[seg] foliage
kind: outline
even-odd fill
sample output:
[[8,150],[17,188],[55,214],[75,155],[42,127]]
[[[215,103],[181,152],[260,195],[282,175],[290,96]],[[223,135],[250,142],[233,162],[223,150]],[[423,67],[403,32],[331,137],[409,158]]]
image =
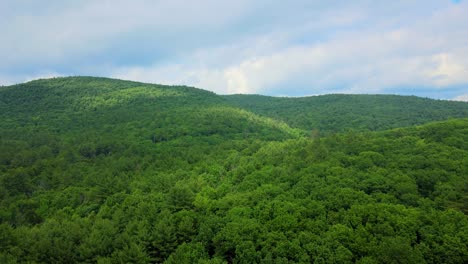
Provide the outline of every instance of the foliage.
[[451,118],[462,118],[468,116],[468,104],[464,102],[435,100],[410,96],[386,95],[357,95],[332,94],[328,95],[294,98],[271,97],[258,95],[229,95],[223,97],[231,104],[261,115],[283,121],[291,126],[311,131],[316,128],[323,133],[343,132],[351,128],[355,130],[369,130],[373,131],[417,125],[432,121],[445,120]]
[[[463,118],[377,132],[359,132],[363,127],[344,122],[336,130],[352,130],[336,134],[325,131],[325,136],[316,131],[309,136],[298,123],[313,122],[297,115],[298,124],[287,119],[283,122],[235,107],[224,98],[209,92],[187,87],[172,87],[90,77],[71,77],[36,81],[0,88],[0,263],[11,263],[253,263],[468,263],[468,122],[465,105],[415,98],[386,97],[391,101],[413,99],[404,104],[407,119],[403,122],[402,115],[385,118],[375,109],[378,129],[416,124],[453,115]],[[351,116],[366,115],[375,97],[343,96],[342,102],[357,100],[364,102]],[[406,112],[419,106],[439,114],[415,115]],[[330,120],[345,120],[333,114],[328,113]]]

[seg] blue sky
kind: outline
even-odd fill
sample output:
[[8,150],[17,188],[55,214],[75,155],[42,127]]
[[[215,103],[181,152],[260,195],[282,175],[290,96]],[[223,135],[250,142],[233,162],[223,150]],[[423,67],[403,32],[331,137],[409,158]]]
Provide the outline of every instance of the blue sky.
[[415,1],[411,0],[391,1],[336,1],[294,0],[290,1],[244,0],[227,1],[211,0],[188,1],[174,0],[169,1],[145,0],[123,1],[104,1],[94,0],[66,1],[2,0],[0,4],[0,86],[54,76],[85,75],[100,76],[166,84],[183,84],[213,91],[220,94],[247,93],[286,96],[298,96],[334,93],[384,93],[414,95],[444,99],[468,100],[468,1],[442,0]]

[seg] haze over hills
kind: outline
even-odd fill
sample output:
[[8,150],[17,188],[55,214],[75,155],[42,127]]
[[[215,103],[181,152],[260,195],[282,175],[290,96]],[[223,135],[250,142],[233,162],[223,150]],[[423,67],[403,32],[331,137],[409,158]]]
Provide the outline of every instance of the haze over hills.
[[278,98],[255,95],[239,95],[223,96],[199,89],[182,86],[168,86],[94,77],[68,77],[34,81],[0,88],[0,263],[348,263],[467,263],[468,256],[468,103],[391,95],[332,95],[298,98]]

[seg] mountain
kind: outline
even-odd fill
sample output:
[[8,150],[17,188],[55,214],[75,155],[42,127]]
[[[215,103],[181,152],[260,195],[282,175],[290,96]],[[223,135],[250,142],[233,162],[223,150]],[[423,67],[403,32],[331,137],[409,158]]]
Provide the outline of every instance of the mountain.
[[92,77],[69,77],[34,81],[0,88],[0,263],[355,263],[466,263],[468,259],[468,123],[467,104],[401,96],[336,95],[301,98],[276,98],[256,96],[220,96],[204,90],[182,86],[167,86]]
[[[34,147],[65,146],[79,150],[81,156],[92,157],[113,152],[120,153],[131,148],[149,152],[166,151],[171,152],[157,155],[162,156],[176,156],[181,157],[193,155],[186,147],[194,145],[191,149],[204,148],[203,154],[215,146],[231,148],[239,141],[266,140],[279,140],[296,137],[300,132],[296,129],[292,129],[285,124],[226,104],[222,98],[211,92],[189,87],[155,85],[93,77],[70,77],[33,81],[28,83],[5,87],[0,90],[0,134],[9,141],[14,141],[16,145],[9,148],[13,153],[5,151],[1,155],[4,163],[12,162],[8,158],[14,157],[20,149]],[[170,150],[165,146],[174,146]]]
[[348,129],[365,130],[381,130],[422,124],[432,121],[445,120],[451,118],[459,118],[468,116],[468,104],[464,102],[437,100],[412,96],[384,95],[358,95],[332,94],[328,95],[295,98],[260,96],[262,95],[233,95],[223,96],[233,105],[248,110],[260,115],[269,117],[286,122],[290,126],[308,130],[316,129],[325,133],[342,132]]
[[[125,138],[130,135],[140,138],[144,134],[148,140],[156,132],[161,137],[166,139],[187,136],[195,136],[215,134],[222,135],[228,134],[249,133],[248,129],[258,131],[270,128],[280,133],[291,133],[290,129],[280,122],[273,122],[267,118],[263,118],[226,104],[222,98],[214,93],[195,88],[180,86],[169,86],[146,84],[134,82],[91,77],[70,77],[33,81],[28,83],[5,87],[0,90],[0,115],[4,121],[1,128],[9,128],[18,129],[18,124],[26,130],[41,127],[53,129],[52,133],[81,133],[85,130],[91,129],[104,133],[109,130],[124,130]],[[226,124],[226,126],[219,126],[214,123]],[[215,129],[226,129],[226,131],[219,131]]]

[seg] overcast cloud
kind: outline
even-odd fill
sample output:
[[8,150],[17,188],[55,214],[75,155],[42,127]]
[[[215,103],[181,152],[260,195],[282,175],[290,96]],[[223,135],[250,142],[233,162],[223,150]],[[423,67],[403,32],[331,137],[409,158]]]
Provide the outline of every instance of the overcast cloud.
[[333,93],[377,93],[410,94],[435,98],[464,100],[468,99],[468,1],[361,1],[249,1],[245,0],[225,1],[206,0],[198,1],[144,1],[61,1],[5,0],[0,2],[0,84],[4,85],[53,76],[84,75],[102,76],[156,83],[190,85],[224,94],[241,93],[294,96]]

